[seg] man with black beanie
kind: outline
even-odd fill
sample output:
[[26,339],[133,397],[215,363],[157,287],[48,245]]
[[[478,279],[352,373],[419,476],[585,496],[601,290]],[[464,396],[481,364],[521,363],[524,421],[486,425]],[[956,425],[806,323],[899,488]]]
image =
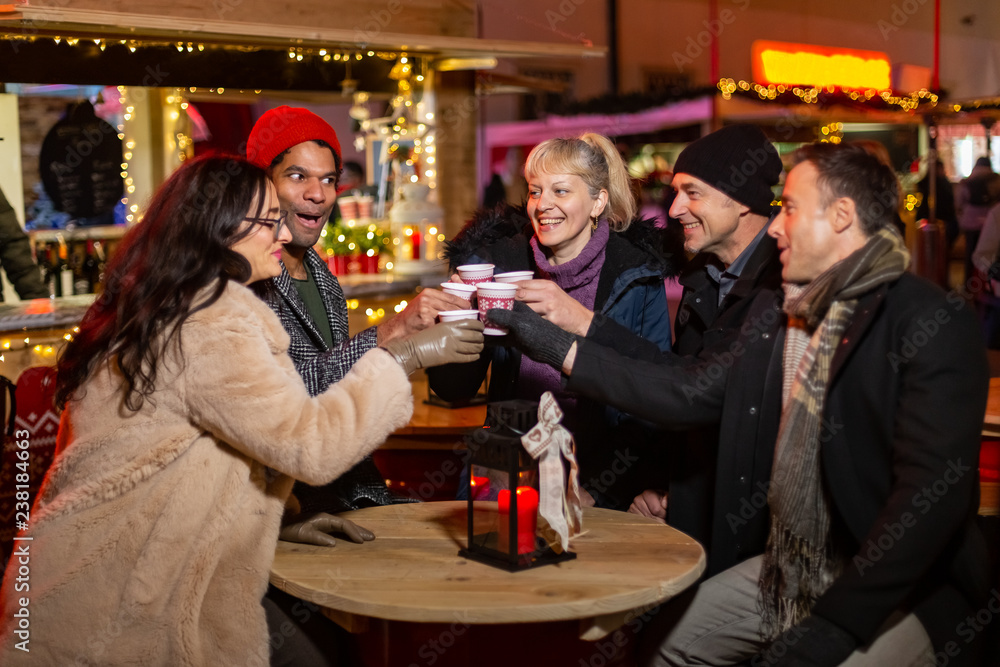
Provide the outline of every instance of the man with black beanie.
[[[702,542],[708,554],[708,576],[718,573],[763,550],[767,527],[766,514],[753,508],[770,472],[770,455],[780,415],[780,391],[768,372],[781,364],[776,300],[780,299],[781,266],[775,240],[766,234],[772,215],[773,189],[783,168],[779,156],[762,131],[751,125],[731,125],[691,143],[677,159],[673,184],[677,192],[669,214],[684,226],[685,248],[696,255],[680,278],[684,291],[675,326],[675,341],[671,355],[652,354],[650,373],[656,373],[658,364],[665,367],[694,363],[699,354],[711,364],[687,385],[680,385],[675,408],[660,412],[654,420],[671,428],[691,428],[691,407],[705,404],[719,416],[670,441],[668,490],[647,490],[637,496],[630,511],[662,520]],[[595,317],[586,340],[630,356],[641,355],[646,342],[618,328],[615,323]],[[737,359],[729,343],[743,328],[754,331],[753,354],[739,354],[742,371],[727,386],[724,405],[715,404],[711,387]],[[574,376],[569,383],[582,387],[587,382]],[[560,348],[553,356],[561,363],[566,351]],[[615,383],[606,383],[607,393],[615,393]]]

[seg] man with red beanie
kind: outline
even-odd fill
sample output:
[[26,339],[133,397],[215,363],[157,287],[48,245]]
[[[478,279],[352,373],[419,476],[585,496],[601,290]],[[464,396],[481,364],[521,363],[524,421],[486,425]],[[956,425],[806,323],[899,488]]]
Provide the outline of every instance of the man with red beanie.
[[[271,281],[274,288],[267,301],[279,317],[290,338],[289,354],[311,395],[317,395],[345,376],[353,364],[372,348],[432,326],[439,310],[470,308],[468,301],[426,288],[397,316],[350,338],[348,327],[348,311],[342,288],[314,248],[334,208],[342,165],[341,148],[336,133],[326,121],[306,109],[281,106],[263,114],[251,131],[247,144],[247,160],[266,170],[275,187],[293,239],[282,250],[283,272]],[[329,546],[335,543],[329,532],[340,532],[356,543],[374,539],[373,533],[329,514],[370,506],[406,502],[391,495],[370,456],[333,483],[319,488],[296,482],[293,493],[301,505],[301,512],[281,531],[281,539]],[[329,652],[328,647],[317,650],[299,646],[291,639],[276,648],[275,664],[323,664],[317,653]],[[286,612],[285,618],[275,617],[269,598],[286,607],[299,602],[283,598],[279,591],[271,591],[265,603],[271,623],[293,622]],[[304,626],[297,628],[296,639],[312,633]],[[333,628],[318,628],[320,636]]]
[[[269,301],[291,338],[289,352],[311,395],[319,394],[343,377],[355,362],[371,348],[432,326],[439,310],[469,308],[469,302],[433,289],[424,289],[397,317],[349,337],[347,306],[341,286],[314,248],[336,204],[337,185],[342,167],[341,148],[335,132],[327,122],[307,109],[281,106],[264,113],[254,126],[247,142],[247,159],[266,170],[276,189],[293,240],[282,248],[283,273],[272,281],[276,293]],[[316,489],[299,483],[294,490],[304,513],[346,511],[373,505],[391,504],[397,500],[388,493],[381,474],[368,458],[351,471],[327,487]],[[333,539],[316,531],[300,540],[328,545]]]

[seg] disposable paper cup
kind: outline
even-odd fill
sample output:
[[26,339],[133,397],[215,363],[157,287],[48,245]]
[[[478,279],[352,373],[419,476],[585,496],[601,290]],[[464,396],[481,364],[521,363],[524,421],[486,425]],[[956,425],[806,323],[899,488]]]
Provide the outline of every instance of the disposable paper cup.
[[362,218],[370,218],[372,215],[373,197],[357,197],[358,216]]
[[475,320],[479,319],[479,310],[452,310],[450,311],[441,311],[437,314],[441,322],[446,322],[470,319]]
[[457,267],[457,271],[463,282],[469,285],[477,285],[480,283],[492,281],[494,266],[493,264],[473,264],[471,265],[465,265]]
[[487,310],[498,308],[512,310],[518,285],[509,283],[485,282],[477,285],[477,297],[480,316],[485,326],[483,333],[489,335],[505,335],[508,330],[490,322],[486,316]]
[[517,283],[522,281],[531,280],[534,276],[533,271],[516,271],[512,272],[507,272],[494,275],[493,280],[499,283]]
[[338,203],[341,213],[341,217],[345,220],[357,219],[359,217],[358,204],[356,199],[351,196],[347,196],[338,198]]
[[467,300],[471,302],[472,298],[476,293],[476,286],[461,283],[445,282],[440,284],[443,291],[448,294]]

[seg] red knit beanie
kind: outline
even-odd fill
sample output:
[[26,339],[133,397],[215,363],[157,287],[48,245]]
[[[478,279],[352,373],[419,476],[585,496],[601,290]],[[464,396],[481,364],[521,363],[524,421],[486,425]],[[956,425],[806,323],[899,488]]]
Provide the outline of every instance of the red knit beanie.
[[321,140],[330,145],[335,154],[338,167],[341,163],[341,147],[334,130],[327,122],[315,114],[305,109],[281,106],[268,111],[260,117],[252,129],[247,144],[247,159],[252,163],[266,170],[271,164],[275,157],[292,147],[306,141]]

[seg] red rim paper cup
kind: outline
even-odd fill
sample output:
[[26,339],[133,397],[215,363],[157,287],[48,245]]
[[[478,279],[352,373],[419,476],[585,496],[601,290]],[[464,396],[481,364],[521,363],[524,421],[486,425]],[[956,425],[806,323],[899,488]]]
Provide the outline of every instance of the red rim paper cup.
[[486,282],[477,285],[477,297],[479,312],[485,326],[483,333],[487,335],[505,335],[507,330],[489,321],[486,315],[487,311],[494,308],[500,308],[508,310],[513,309],[514,299],[517,289],[517,284],[507,283]]
[[457,271],[463,282],[469,285],[477,285],[481,283],[492,281],[494,266],[493,264],[472,264],[457,267]]

